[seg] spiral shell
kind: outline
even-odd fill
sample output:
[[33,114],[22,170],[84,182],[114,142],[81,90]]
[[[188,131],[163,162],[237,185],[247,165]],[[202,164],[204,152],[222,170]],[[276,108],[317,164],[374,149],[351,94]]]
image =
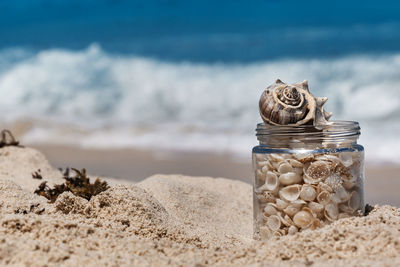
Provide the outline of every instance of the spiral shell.
[[324,111],[323,106],[328,99],[315,97],[309,92],[308,83],[306,80],[301,83],[288,85],[279,79],[265,90],[261,96],[259,103],[260,114],[264,122],[271,125],[280,125],[295,126],[307,124],[314,124],[314,126],[328,125],[328,121],[332,114]]

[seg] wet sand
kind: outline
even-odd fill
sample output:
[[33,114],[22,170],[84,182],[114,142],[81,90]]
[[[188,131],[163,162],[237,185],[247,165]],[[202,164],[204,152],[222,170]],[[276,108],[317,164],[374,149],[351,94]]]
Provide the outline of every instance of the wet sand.
[[[156,174],[180,174],[194,176],[199,176],[222,177],[243,181],[248,183],[252,183],[251,159],[250,153],[248,159],[241,159],[233,158],[228,155],[221,154],[189,153],[155,153],[151,151],[128,149],[112,149],[108,150],[96,149],[82,149],[74,147],[49,145],[31,145],[35,148],[44,153],[54,167],[67,167],[86,168],[91,174],[106,177],[114,177],[131,181],[141,181],[150,176]],[[400,165],[392,165],[374,166],[366,164],[366,202],[372,204],[387,204],[400,206],[400,194],[398,194],[398,188],[400,188]]]

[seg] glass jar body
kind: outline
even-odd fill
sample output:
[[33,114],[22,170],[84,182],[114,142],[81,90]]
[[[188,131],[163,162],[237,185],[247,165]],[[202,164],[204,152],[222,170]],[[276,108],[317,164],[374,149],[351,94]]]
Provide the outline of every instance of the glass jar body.
[[254,175],[253,188],[254,230],[254,238],[264,240],[274,236],[292,234],[307,229],[314,229],[330,223],[338,219],[362,214],[364,206],[364,147],[355,143],[349,143],[348,145],[334,148],[317,148],[313,149],[300,147],[287,149],[283,148],[272,148],[266,144],[262,144],[253,148],[252,153]]

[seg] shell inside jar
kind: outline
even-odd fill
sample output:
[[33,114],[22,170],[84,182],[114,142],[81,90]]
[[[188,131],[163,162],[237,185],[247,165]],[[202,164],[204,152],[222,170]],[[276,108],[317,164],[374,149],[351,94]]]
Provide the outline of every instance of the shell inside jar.
[[259,215],[255,216],[255,236],[259,239],[266,239],[271,237],[292,234],[309,229],[315,229],[339,219],[360,214],[363,204],[363,182],[361,170],[362,152],[355,151],[321,154],[255,154],[256,178],[254,192],[255,198],[255,210]]

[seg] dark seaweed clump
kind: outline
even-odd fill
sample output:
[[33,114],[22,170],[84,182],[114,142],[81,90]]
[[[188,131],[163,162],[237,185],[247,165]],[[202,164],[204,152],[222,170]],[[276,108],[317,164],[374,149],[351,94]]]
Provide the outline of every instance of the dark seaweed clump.
[[73,168],[71,169],[75,172],[75,176],[70,176],[69,168],[66,168],[63,174],[64,178],[66,181],[62,184],[54,185],[54,189],[48,186],[46,181],[42,182],[39,186],[34,192],[34,193],[47,198],[51,204],[55,202],[58,196],[64,192],[70,192],[77,196],[90,200],[92,196],[94,196],[110,188],[106,181],[101,181],[98,177],[94,183],[90,183],[90,180],[87,176],[85,169],[79,170]]
[[369,204],[366,204],[364,211],[364,216],[370,215],[369,214],[373,209],[374,211],[374,207]]
[[19,146],[19,141],[16,140],[11,132],[12,131],[6,130],[2,130],[0,134],[1,137],[0,142],[0,148],[8,146]]
[[37,171],[32,173],[32,178],[35,179],[40,179],[38,180],[43,179],[41,172],[41,171],[39,168]]

